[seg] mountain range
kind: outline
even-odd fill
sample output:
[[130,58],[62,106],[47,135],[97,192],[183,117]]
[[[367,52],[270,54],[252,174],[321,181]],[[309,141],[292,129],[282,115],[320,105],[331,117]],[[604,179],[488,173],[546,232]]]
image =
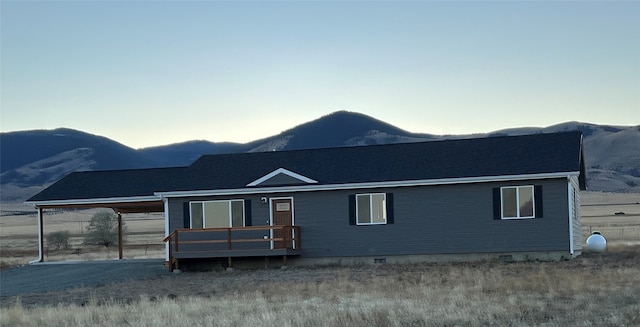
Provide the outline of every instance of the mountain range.
[[339,111],[295,127],[274,136],[246,143],[217,143],[206,141],[194,141],[140,149],[134,149],[104,137],[66,128],[0,133],[0,200],[4,202],[16,202],[24,200],[73,171],[187,166],[201,155],[242,152],[273,151],[329,147],[350,146],[465,138],[544,133],[578,130],[583,133],[584,139],[588,186],[590,190],[616,192],[640,192],[640,126],[617,126],[599,125],[577,122],[568,122],[542,128],[534,127],[515,128],[480,134],[466,135],[439,135],[411,133],[377,119],[358,113]]

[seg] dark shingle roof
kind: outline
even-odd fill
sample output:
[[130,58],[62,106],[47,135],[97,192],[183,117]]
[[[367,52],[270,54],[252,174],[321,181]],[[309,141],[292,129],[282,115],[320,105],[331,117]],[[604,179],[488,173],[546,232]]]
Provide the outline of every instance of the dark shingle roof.
[[72,173],[29,200],[34,201],[140,196],[150,196],[155,192],[228,189],[245,188],[247,184],[279,168],[283,168],[315,180],[321,185],[332,184],[479,177],[567,172],[580,172],[584,180],[584,164],[582,160],[581,134],[577,132],[562,133],[420,142],[414,143],[286,151],[209,155],[202,156],[189,167],[174,168],[84,172]]
[[183,174],[187,167],[175,168],[138,169],[122,170],[92,171],[75,172],[68,175],[28,200],[28,202],[35,201],[42,201],[76,199],[89,199],[123,197],[146,196],[151,196],[157,191],[169,190],[167,182]]

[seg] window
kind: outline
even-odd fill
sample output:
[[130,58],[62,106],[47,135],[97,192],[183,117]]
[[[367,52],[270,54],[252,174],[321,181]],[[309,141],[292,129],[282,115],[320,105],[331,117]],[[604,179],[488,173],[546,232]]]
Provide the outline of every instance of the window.
[[360,194],[356,195],[356,217],[357,225],[380,224],[387,224],[386,193],[377,193],[375,194]]
[[241,227],[245,225],[245,205],[243,200],[222,200],[220,201],[206,201],[190,202],[190,213],[191,219],[190,224],[191,228],[216,228],[237,227]]
[[502,219],[512,219],[535,218],[535,205],[534,188],[533,184],[528,186],[513,186],[500,188],[501,198],[501,215]]

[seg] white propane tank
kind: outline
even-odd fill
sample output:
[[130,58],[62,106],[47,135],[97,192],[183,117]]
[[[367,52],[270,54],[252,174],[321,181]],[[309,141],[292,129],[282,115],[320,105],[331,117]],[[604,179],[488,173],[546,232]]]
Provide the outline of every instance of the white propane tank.
[[600,234],[600,232],[595,231],[587,238],[586,243],[586,250],[589,252],[596,252],[600,253],[605,251],[607,246],[605,237]]

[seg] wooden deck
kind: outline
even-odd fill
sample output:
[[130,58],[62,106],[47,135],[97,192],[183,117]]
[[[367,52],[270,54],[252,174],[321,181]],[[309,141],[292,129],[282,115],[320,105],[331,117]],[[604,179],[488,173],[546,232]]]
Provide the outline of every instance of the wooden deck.
[[282,256],[285,264],[288,256],[301,255],[301,234],[299,226],[250,226],[248,227],[218,228],[190,229],[176,229],[163,240],[169,244],[169,259],[166,263],[170,271],[179,268],[179,259],[228,258],[228,267],[232,267],[232,257],[259,257]]

